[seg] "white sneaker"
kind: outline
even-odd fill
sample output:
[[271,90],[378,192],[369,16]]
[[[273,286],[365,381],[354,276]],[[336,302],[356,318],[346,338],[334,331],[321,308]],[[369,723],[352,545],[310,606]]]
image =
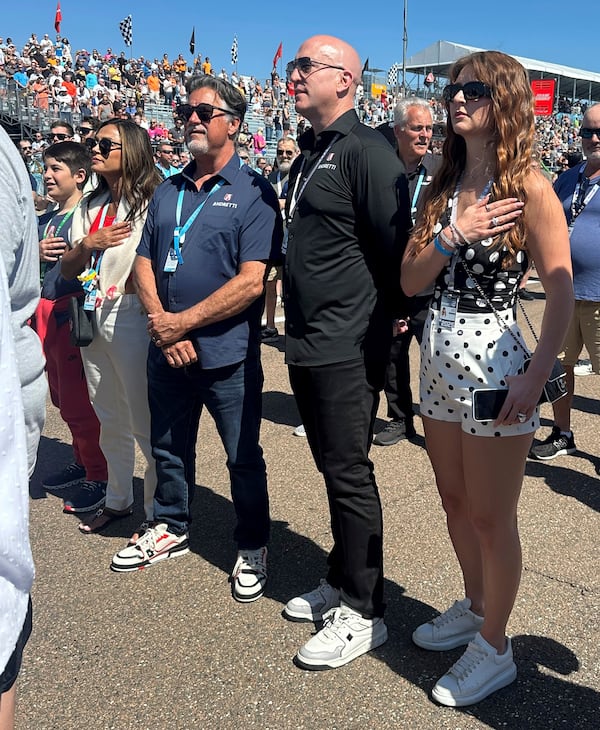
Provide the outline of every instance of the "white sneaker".
[[574,375],[579,376],[587,376],[593,373],[591,361],[589,360],[579,360],[574,367]]
[[178,535],[169,532],[167,524],[161,522],[146,530],[134,544],[129,544],[123,549],[114,555],[110,568],[115,572],[127,572],[145,568],[155,563],[169,558],[183,555],[189,552],[188,534]]
[[442,678],[437,682],[432,691],[433,698],[441,704],[454,707],[466,706],[474,704],[482,700],[494,692],[513,682],[516,678],[517,672],[513,657],[511,641],[508,637],[506,651],[501,656],[478,632],[462,656]]
[[293,432],[293,435],[299,437],[305,437],[306,433],[305,428],[303,424],[301,424],[295,428]]
[[233,598],[240,602],[252,602],[257,600],[263,595],[267,580],[267,548],[263,547],[256,550],[240,550],[231,577]]
[[340,605],[340,591],[329,584],[325,579],[321,579],[319,586],[315,589],[292,599],[287,603],[283,610],[283,616],[292,621],[301,622],[318,622],[322,621],[325,614],[332,609]]
[[421,625],[413,632],[412,637],[414,643],[424,649],[438,651],[449,650],[466,644],[473,639],[482,626],[484,619],[470,611],[471,602],[468,597],[461,601],[457,601],[446,611],[431,621]]
[[360,614],[344,604],[333,609],[324,616],[324,626],[316,635],[312,636],[306,644],[300,648],[295,658],[295,663],[303,669],[314,670],[320,670],[340,667],[384,643],[388,638],[387,628],[382,618],[365,618]]

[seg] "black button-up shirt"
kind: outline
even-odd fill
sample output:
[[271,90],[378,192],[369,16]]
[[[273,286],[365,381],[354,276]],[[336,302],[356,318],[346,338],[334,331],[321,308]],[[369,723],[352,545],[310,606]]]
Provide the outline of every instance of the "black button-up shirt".
[[[410,227],[410,203],[402,165],[390,146],[378,132],[361,124],[352,109],[342,115],[318,136],[310,129],[298,140],[303,153],[295,160],[290,172],[287,207],[288,214],[294,192],[302,191],[288,227],[288,238],[284,269],[284,292],[286,312],[286,363],[294,365],[315,366],[347,361],[370,355],[386,359],[391,335],[391,318],[403,312],[406,304],[399,285],[401,259]],[[335,141],[319,164],[319,160],[333,140]],[[308,175],[310,180],[302,192],[303,182]],[[299,173],[303,177],[295,184]]]

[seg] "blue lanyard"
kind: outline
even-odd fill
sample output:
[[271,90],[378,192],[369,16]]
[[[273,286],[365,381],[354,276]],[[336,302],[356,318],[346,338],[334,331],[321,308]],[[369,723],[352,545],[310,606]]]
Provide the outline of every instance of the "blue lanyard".
[[415,224],[416,218],[417,207],[417,203],[419,196],[421,187],[423,183],[426,173],[425,169],[422,165],[420,170],[412,200],[411,207],[411,216],[413,225]]
[[182,208],[185,191],[185,180],[182,180],[178,196],[176,211],[176,227],[174,231],[174,249],[179,263],[183,264],[183,257],[181,251],[181,247],[185,241],[185,235],[203,208],[209,197],[223,186],[225,181],[221,179],[214,185],[206,197],[188,218],[182,227],[181,220]]

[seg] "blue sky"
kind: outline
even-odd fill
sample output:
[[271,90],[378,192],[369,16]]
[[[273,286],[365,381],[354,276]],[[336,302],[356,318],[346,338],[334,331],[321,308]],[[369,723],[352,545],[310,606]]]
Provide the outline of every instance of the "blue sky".
[[[318,33],[335,34],[355,46],[363,60],[368,57],[371,68],[388,69],[393,63],[402,61],[403,1],[377,4],[355,0],[286,0],[270,3],[263,0],[207,2],[177,0],[171,4],[154,0],[122,0],[118,3],[91,4],[80,0],[61,0],[62,18],[61,34],[69,39],[74,49],[80,48],[129,52],[122,40],[118,27],[119,21],[130,13],[134,18],[134,56],[159,57],[166,51],[172,59],[181,51],[189,60],[189,38],[195,25],[196,51],[209,56],[217,71],[222,67],[232,70],[230,51],[234,34],[238,37],[239,72],[268,77],[277,46],[283,42],[283,62],[293,58],[300,43],[308,36]],[[408,0],[408,56],[441,39],[548,61],[591,71],[599,71],[597,60],[598,34],[594,10],[579,10],[580,5],[556,0],[506,0],[495,4],[474,0],[462,0],[452,3],[435,0]],[[53,39],[56,0],[37,0],[34,4],[5,3],[0,18],[0,37],[10,36],[20,48],[33,31],[40,37],[47,31]]]

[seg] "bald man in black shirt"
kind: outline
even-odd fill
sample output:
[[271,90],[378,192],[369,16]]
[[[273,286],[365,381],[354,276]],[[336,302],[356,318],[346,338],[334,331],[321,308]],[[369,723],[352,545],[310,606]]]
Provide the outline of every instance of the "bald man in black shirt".
[[360,124],[354,109],[354,94],[361,75],[361,63],[355,50],[342,40],[327,36],[316,36],[305,41],[286,71],[295,91],[296,108],[313,126],[298,140],[302,152],[291,168],[286,212],[288,229],[284,274],[284,296],[286,311],[286,360],[293,389],[315,462],[326,482],[334,543],[328,559],[329,573],[317,589],[289,601],[283,612],[288,619],[299,621],[325,621],[325,626],[299,650],[295,662],[305,669],[338,668],[387,640],[387,630],[384,621],[381,507],[372,464],[368,455],[391,342],[393,317],[402,314],[403,301],[399,285],[400,261],[410,225],[410,206],[401,163],[381,134]]

